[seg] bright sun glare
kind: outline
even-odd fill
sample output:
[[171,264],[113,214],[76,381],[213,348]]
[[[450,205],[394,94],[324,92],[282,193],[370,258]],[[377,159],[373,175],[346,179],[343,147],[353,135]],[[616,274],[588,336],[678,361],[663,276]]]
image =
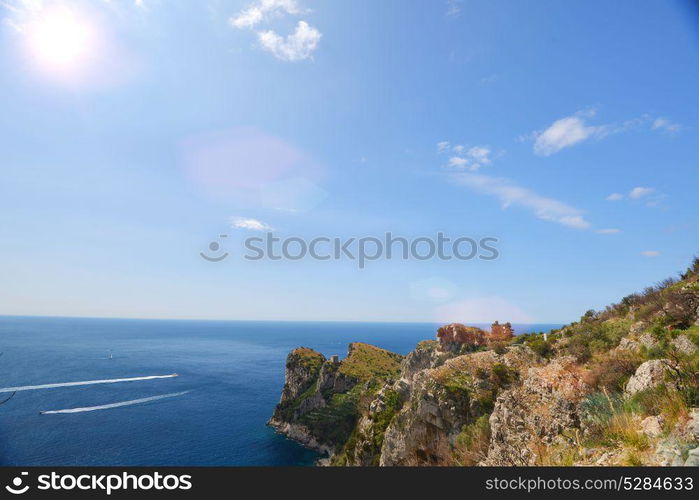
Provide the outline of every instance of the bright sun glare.
[[93,29],[87,21],[68,8],[61,8],[44,12],[28,26],[27,33],[31,51],[38,62],[49,69],[58,70],[68,70],[78,67],[89,55],[95,40]]

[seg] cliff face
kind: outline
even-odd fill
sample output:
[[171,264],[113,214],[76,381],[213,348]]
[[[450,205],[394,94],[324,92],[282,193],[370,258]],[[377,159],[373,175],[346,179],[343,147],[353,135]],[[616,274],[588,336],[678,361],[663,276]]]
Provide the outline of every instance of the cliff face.
[[275,429],[309,447],[332,456],[346,443],[353,431],[364,407],[375,397],[377,392],[385,383],[398,375],[401,356],[367,344],[354,343],[349,345],[348,356],[342,361],[327,360],[323,355],[308,348],[297,348],[287,356],[284,388],[281,398],[269,423]]
[[588,311],[579,321],[547,334],[529,334],[507,339],[509,326],[494,324],[495,338],[477,328],[454,324],[439,329],[437,340],[422,342],[405,358],[365,344],[351,344],[346,360],[336,363],[305,347],[291,352],[287,361],[285,387],[270,424],[288,436],[329,455],[329,465],[699,465],[699,260],[678,280],[670,280],[630,296],[600,312]]
[[459,455],[458,449],[465,428],[474,425],[480,417],[487,415],[492,409],[499,392],[516,382],[519,378],[521,369],[529,364],[538,362],[538,356],[525,346],[514,346],[499,354],[493,351],[485,351],[453,357],[445,360],[443,364],[438,362],[408,378],[400,378],[403,404],[387,428],[381,451],[380,465],[456,465],[466,460]]

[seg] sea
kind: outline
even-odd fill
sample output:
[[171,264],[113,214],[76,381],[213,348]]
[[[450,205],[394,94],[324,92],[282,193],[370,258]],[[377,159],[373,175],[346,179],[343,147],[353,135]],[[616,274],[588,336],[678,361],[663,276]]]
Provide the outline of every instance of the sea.
[[[312,347],[327,356],[335,354],[345,357],[348,344],[356,341],[369,343],[405,355],[421,340],[434,339],[438,324],[418,323],[211,321],[104,319],[0,316],[0,466],[289,466],[312,465],[319,456],[265,426],[278,401],[284,380],[285,359],[289,351],[298,346]],[[513,325],[516,334],[545,331],[562,326],[557,324]]]

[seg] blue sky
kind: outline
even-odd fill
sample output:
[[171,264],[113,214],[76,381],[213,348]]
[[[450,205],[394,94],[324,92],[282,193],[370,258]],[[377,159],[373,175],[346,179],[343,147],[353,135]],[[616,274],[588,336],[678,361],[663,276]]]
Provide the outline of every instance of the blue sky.
[[[74,1],[2,0],[0,34],[0,180],[0,314],[212,319],[566,322],[684,269],[699,248],[697,190],[698,186],[699,22],[688,2],[637,1],[407,1],[213,0],[206,2],[147,0]],[[377,260],[361,270],[351,261],[245,261],[242,239],[263,234],[269,227],[280,237],[381,236],[387,231],[410,238],[437,235],[499,238],[500,258],[493,261]],[[221,233],[220,251],[231,255],[220,263],[207,262],[198,255]]]

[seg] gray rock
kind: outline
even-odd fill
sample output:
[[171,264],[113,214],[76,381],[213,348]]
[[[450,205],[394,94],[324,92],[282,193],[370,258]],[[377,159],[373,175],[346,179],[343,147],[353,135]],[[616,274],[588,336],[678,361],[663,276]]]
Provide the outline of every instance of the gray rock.
[[681,353],[690,355],[694,353],[697,349],[696,345],[685,335],[681,335],[672,340],[672,345]]
[[644,346],[648,349],[652,349],[658,346],[659,344],[657,340],[649,333],[645,333],[640,336],[639,340],[640,344]]
[[625,390],[626,395],[630,396],[644,390],[653,388],[665,382],[665,377],[667,373],[669,360],[660,359],[662,360],[653,360],[647,361],[640,365],[633,376],[628,380]]
[[699,466],[699,447],[698,447],[689,451],[688,457],[686,461],[684,462],[684,466]]
[[637,335],[644,331],[648,326],[648,323],[644,321],[638,321],[634,323],[630,327],[629,331],[631,335]]
[[656,416],[650,416],[641,421],[640,425],[642,432],[651,437],[655,437],[659,436],[662,432],[662,423],[660,417]]
[[683,453],[682,447],[680,445],[675,439],[667,439],[659,443],[656,448],[655,453],[657,463],[661,466],[670,466],[683,465],[684,461],[682,457]]
[[637,341],[627,337],[626,337],[621,340],[617,349],[621,350],[637,351],[640,347],[640,343]]
[[691,408],[689,411],[689,418],[686,426],[686,430],[688,434],[696,440],[699,441],[699,408]]
[[492,466],[515,465],[537,465],[540,460],[536,451],[539,445],[570,444],[564,432],[580,429],[581,411],[580,403],[590,389],[574,371],[575,364],[573,358],[564,357],[556,359],[547,365],[539,368],[530,368],[521,386],[505,391],[498,396],[494,410],[490,417],[491,441],[487,457],[483,464]]

